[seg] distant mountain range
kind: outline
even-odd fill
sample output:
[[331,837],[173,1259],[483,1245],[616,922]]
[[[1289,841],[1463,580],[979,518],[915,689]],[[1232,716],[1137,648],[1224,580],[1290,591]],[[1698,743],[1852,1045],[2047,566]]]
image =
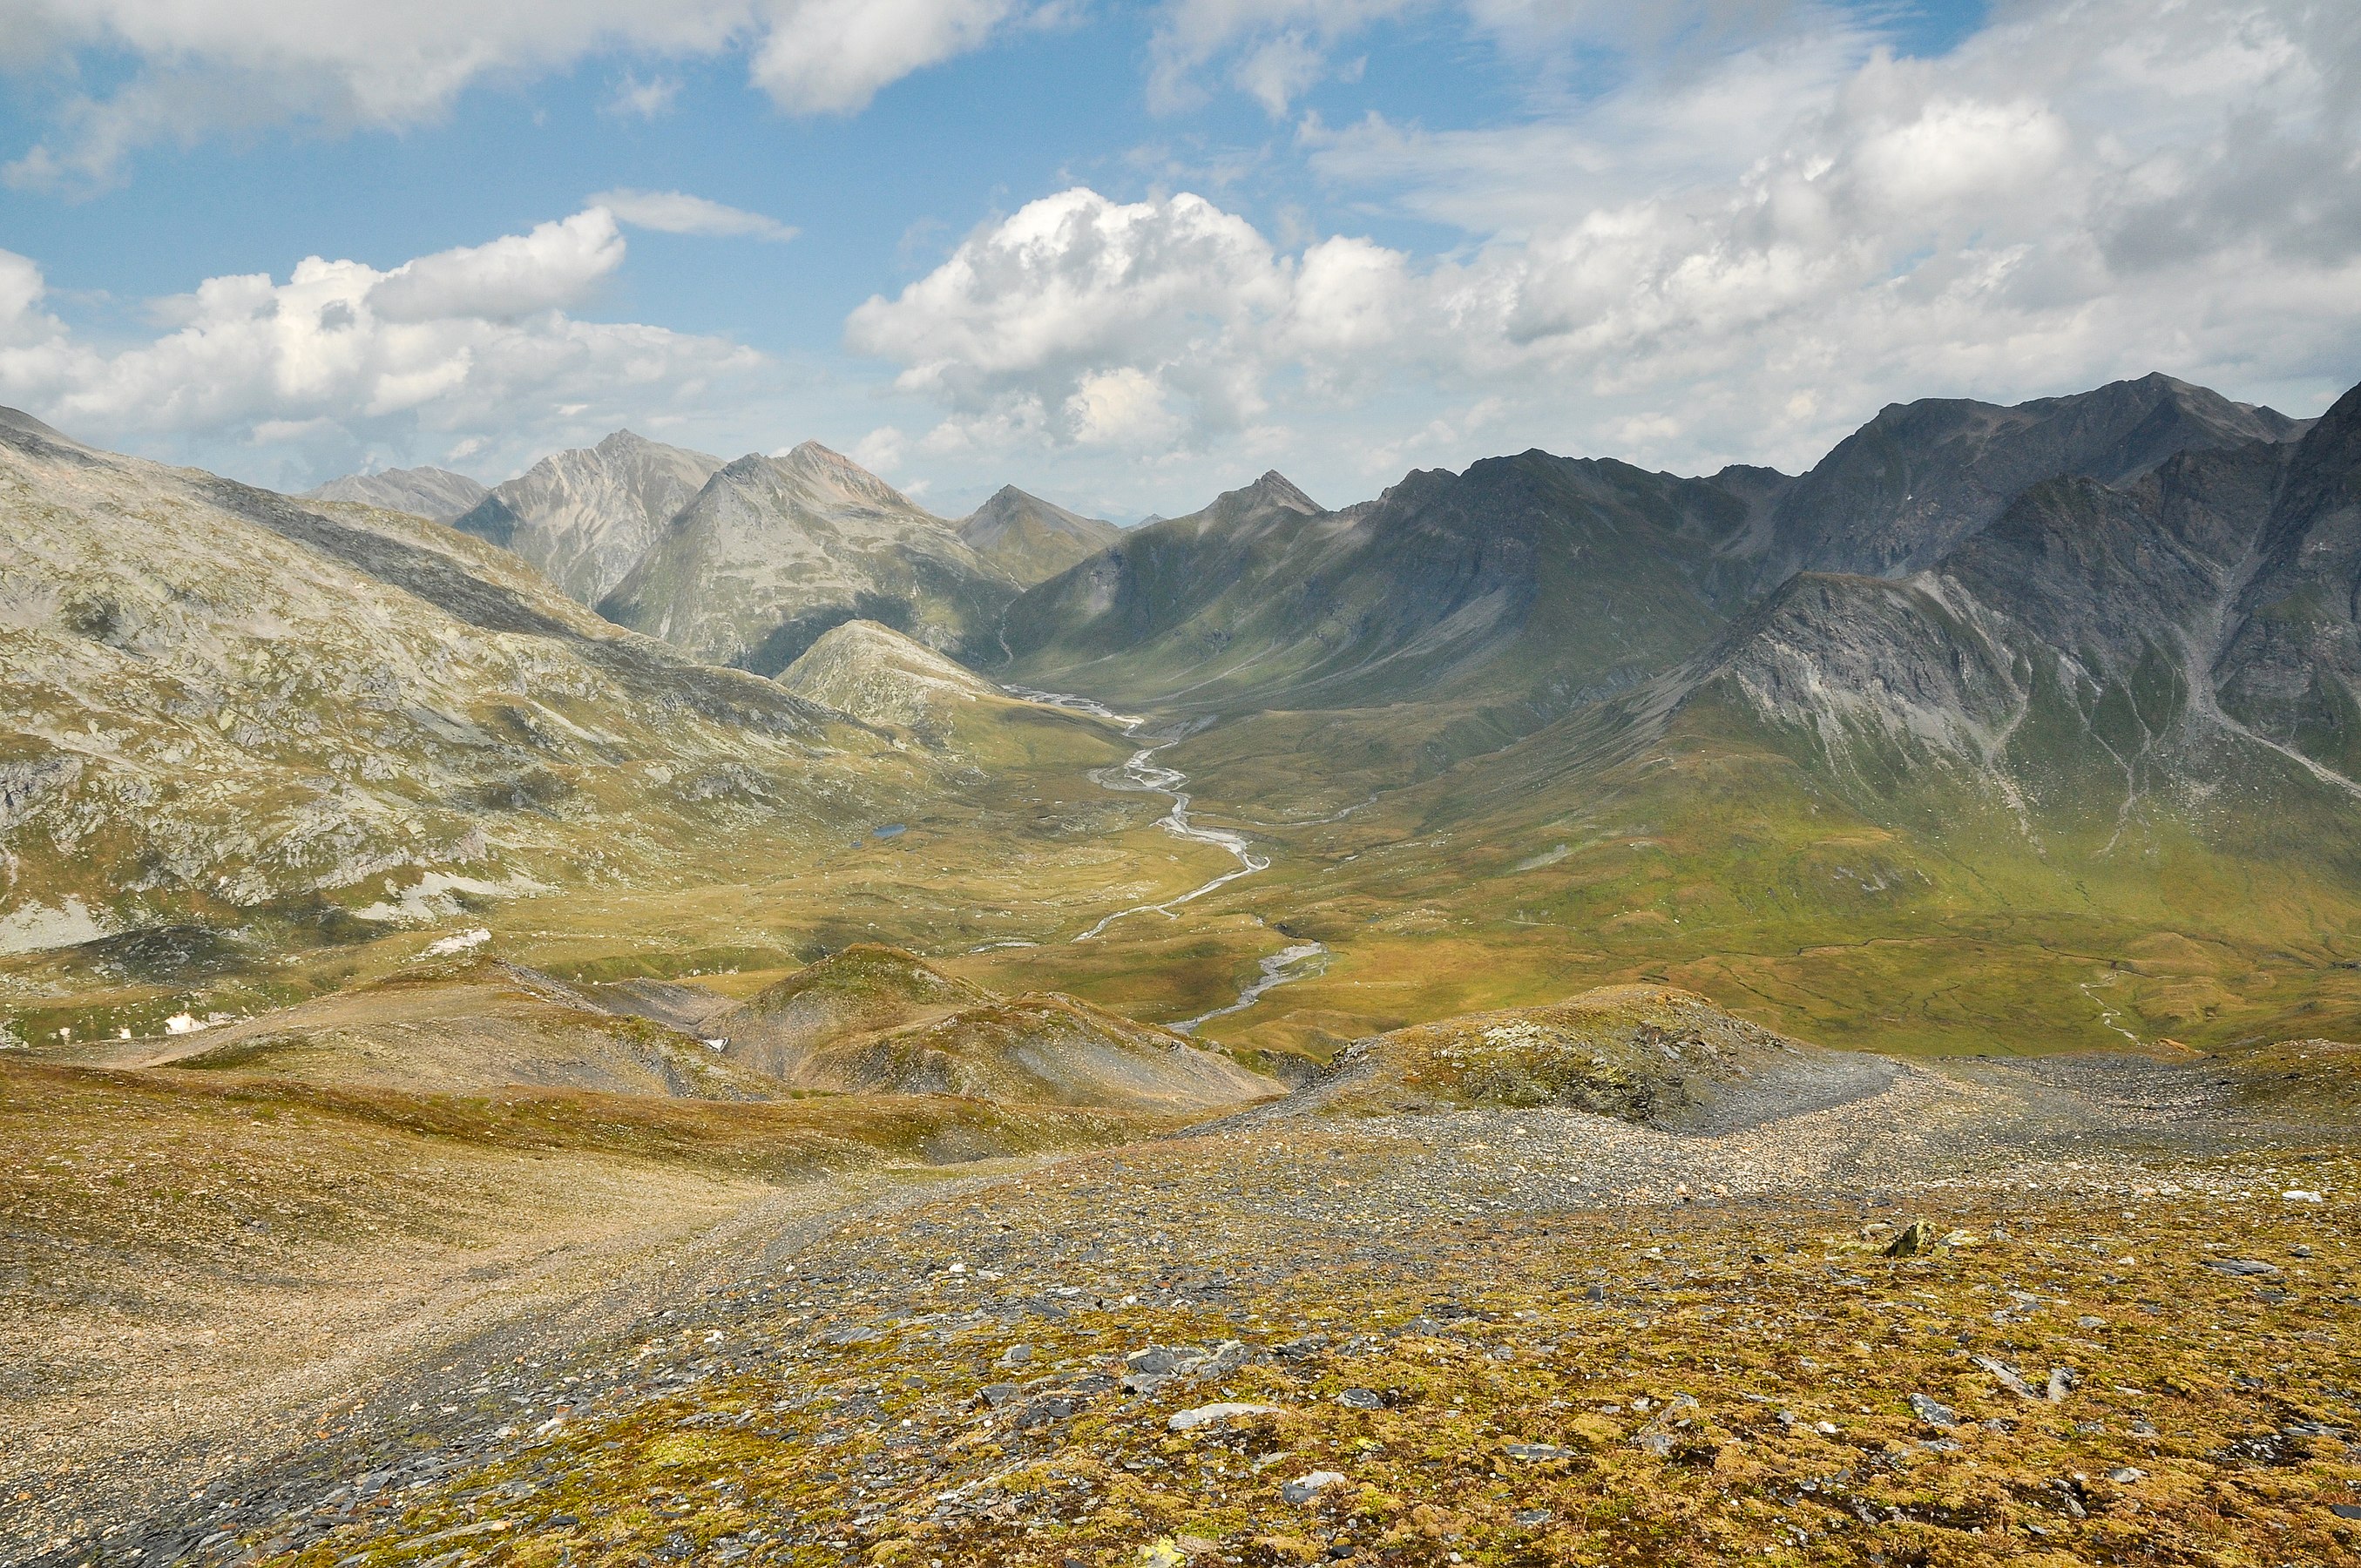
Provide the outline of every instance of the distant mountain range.
[[1987,527],[2030,485],[2062,474],[2125,484],[2181,453],[2287,442],[2303,426],[2159,375],[2014,408],[1938,400],[1887,409],[1802,477],[1741,466],[1697,479],[1536,452],[1478,462],[1462,473],[1415,471],[1374,501],[1330,512],[1275,473],[1194,514],[1140,526],[1105,552],[1028,590],[1006,612],[1007,667],[1017,678],[1206,711],[1257,707],[1345,708],[1406,698],[1475,697],[1521,704],[1535,722],[1627,687],[1708,644],[1732,615],[1803,571],[1902,576],[1933,564]]
[[307,499],[354,502],[428,516],[513,552],[571,598],[620,623],[665,639],[704,660],[775,674],[829,628],[857,617],[879,620],[935,647],[983,657],[995,641],[998,612],[1023,588],[1083,560],[1120,538],[1120,530],[1007,486],[968,518],[954,522],[931,514],[849,459],[809,442],[777,458],[753,454],[732,462],[616,431],[592,447],[557,453],[489,491],[465,477],[428,467],[343,477],[308,493]]
[[[0,770],[17,945],[69,931],[63,894],[184,909],[354,888],[388,867],[405,889],[531,863],[579,865],[594,843],[619,876],[737,849],[711,834],[731,814],[824,837],[851,798],[862,820],[970,777],[1042,780],[1083,743],[1005,686],[1075,693],[1149,718],[1199,802],[1280,833],[1367,811],[1295,857],[1336,856],[1289,895],[1288,931],[1367,943],[1414,896],[1417,922],[1493,918],[1693,950],[1838,951],[1858,933],[1907,930],[1942,954],[1959,920],[2016,933],[1966,958],[1922,956],[1925,986],[1976,989],[2202,902],[2221,940],[2283,951],[2361,920],[2361,389],[2306,422],[2157,375],[2011,408],[1943,400],[1889,407],[1800,477],[1750,466],[1688,477],[1536,451],[1408,476],[1375,499],[1332,510],[1274,472],[1193,513],[1120,531],[1010,488],[955,523],[818,444],[727,463],[620,433],[488,491],[448,529],[382,508],[385,496],[448,509],[466,493],[418,470],[328,485],[307,502],[94,452],[18,415],[0,420],[0,453],[24,519],[0,548],[14,729]],[[1633,850],[1679,843],[1679,874]],[[1061,832],[1098,819],[1061,805]]]

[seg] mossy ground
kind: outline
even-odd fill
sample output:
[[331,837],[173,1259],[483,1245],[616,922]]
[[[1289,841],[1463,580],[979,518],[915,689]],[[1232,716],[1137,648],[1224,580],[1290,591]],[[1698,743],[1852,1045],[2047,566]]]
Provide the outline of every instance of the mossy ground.
[[[2100,1563],[2254,1565],[2352,1560],[2361,1534],[2331,1507],[2361,1505],[2351,1211],[2343,1197],[2361,1170],[2341,1145],[2163,1167],[2046,1167],[2044,1179],[1982,1178],[1872,1195],[1410,1220],[1345,1235],[1303,1199],[1362,1179],[1403,1150],[1333,1127],[1303,1130],[1275,1147],[1169,1145],[1084,1158],[874,1227],[848,1226],[778,1274],[658,1324],[618,1353],[631,1381],[544,1432],[405,1494],[326,1509],[300,1563],[734,1562],[1081,1565],[1284,1563]],[[1252,1351],[1244,1366],[1126,1394],[1126,1353],[1236,1340]],[[1272,1405],[1279,1412],[1172,1432],[1171,1412],[1222,1400]],[[1884,1257],[1890,1237],[1918,1217],[1942,1240],[1922,1256]],[[1320,1470],[1342,1476],[1305,1505],[1282,1500],[1280,1483]],[[2207,1266],[2228,1257],[2268,1262],[2276,1273],[2244,1277]],[[2297,1185],[2338,1195],[2324,1205],[2281,1198]]]

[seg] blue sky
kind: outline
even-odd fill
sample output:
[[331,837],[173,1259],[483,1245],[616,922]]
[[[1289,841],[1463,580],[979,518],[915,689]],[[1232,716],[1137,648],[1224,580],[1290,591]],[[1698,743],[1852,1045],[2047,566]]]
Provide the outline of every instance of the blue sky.
[[[617,423],[726,455],[822,439],[952,513],[1008,480],[1113,517],[1181,510],[1274,465],[1334,505],[1373,493],[1404,470],[1533,445],[1693,470],[1741,459],[1798,466],[1886,400],[1920,395],[2038,396],[2158,367],[2310,414],[2356,376],[2356,324],[2353,28],[2310,7],[2091,0],[2069,5],[1700,4],[1650,23],[1576,0],[1181,0],[1133,5],[961,0],[686,0],[677,6],[419,0],[354,45],[280,0],[217,0],[172,31],[131,0],[0,0],[0,395],[96,442],[294,488],[352,467],[434,462],[494,480]],[[597,196],[678,192],[796,232],[722,233],[752,223]],[[358,266],[297,287],[305,257]]]

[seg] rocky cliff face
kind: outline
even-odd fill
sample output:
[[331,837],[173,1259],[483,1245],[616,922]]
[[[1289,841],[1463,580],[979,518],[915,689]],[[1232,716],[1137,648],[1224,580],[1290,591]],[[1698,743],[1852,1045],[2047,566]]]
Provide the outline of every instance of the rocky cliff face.
[[474,509],[489,494],[485,486],[466,476],[434,467],[390,468],[375,474],[342,476],[306,493],[305,499],[354,503],[383,510],[408,512],[447,523]]
[[745,456],[723,467],[675,515],[652,550],[598,606],[603,615],[668,641],[701,659],[770,674],[782,671],[831,627],[858,617],[881,621],[936,649],[959,649],[988,635],[998,612],[1018,591],[1011,580],[983,564],[950,526],[839,454],[807,442],[783,457]]
[[558,453],[537,463],[525,474],[494,488],[480,502],[454,520],[456,527],[516,553],[578,602],[593,605],[617,586],[662,538],[666,525],[722,465],[721,459],[646,440],[628,431],[617,431],[593,447]]
[[2225,614],[2214,670],[2221,708],[2231,719],[2349,778],[2361,779],[2361,387],[2342,397],[2289,455],[2278,483],[2268,524],[2254,541],[2241,584]]

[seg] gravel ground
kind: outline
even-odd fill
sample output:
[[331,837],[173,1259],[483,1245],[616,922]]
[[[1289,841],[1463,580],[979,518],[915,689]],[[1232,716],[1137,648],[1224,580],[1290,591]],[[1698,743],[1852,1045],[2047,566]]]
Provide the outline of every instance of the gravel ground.
[[[1108,1511],[1055,1519],[933,1502],[990,1479],[961,1454],[1008,1400],[1026,1400],[990,1453],[1022,1460],[1026,1411],[1048,1409],[1044,1428],[1116,1398],[1133,1415],[1157,1385],[1126,1386],[1120,1344],[1242,1343],[1246,1376],[1287,1390],[1287,1336],[1321,1322],[1321,1300],[1359,1300],[1374,1321],[1398,1299],[1421,1315],[1369,1341],[1389,1354],[1452,1319],[1433,1289],[1480,1288],[1494,1249],[1545,1321],[1572,1277],[1534,1279],[1518,1250],[1548,1223],[1588,1236],[1589,1301],[1610,1300],[1656,1264],[1631,1256],[1634,1238],[1689,1234],[1692,1246],[1776,1266],[1771,1240],[1932,1213],[2090,1216],[2136,1202],[2151,1223],[2174,1207],[2276,1198],[2273,1161],[2290,1146],[2335,1146],[2318,1134],[2242,1121],[2195,1072],[2134,1060],[1967,1061],[1933,1069],[1859,1058],[1759,1091],[1729,1131],[1686,1135],[1570,1112],[1488,1110],[1353,1121],[1313,1115],[1315,1090],[1165,1143],[1135,1146],[915,1193],[875,1193],[843,1210],[750,1214],[702,1242],[694,1283],[656,1296],[623,1290],[497,1333],[368,1394],[340,1437],[225,1476],[174,1505],[122,1508],[98,1530],[16,1555],[31,1563],[227,1561],[293,1554],[322,1564],[371,1561],[888,1561],[887,1542],[983,1530],[953,1562],[1135,1563],[1159,1547],[1155,1499],[1121,1491],[1170,1461],[1148,1451],[1116,1467],[1119,1420],[1088,1442]],[[725,1470],[630,1500],[631,1532],[598,1544],[588,1503],[529,1509],[527,1499],[614,1482],[607,1457],[638,1432],[747,1427],[756,1405],[723,1419],[746,1377],[774,1396],[762,1429],[784,1454],[791,1410],[812,1405],[861,1414],[877,1456],[862,1470],[806,1456],[765,1514]],[[1304,1540],[1329,1560],[1446,1562],[1492,1541],[1475,1524],[1419,1537],[1406,1514],[1385,1547],[1348,1521],[1314,1536],[1245,1522],[1212,1562],[1300,1562]],[[989,1359],[1009,1343],[1082,1335],[1038,1379]],[[1064,1556],[1030,1553],[1050,1523],[1078,1532]],[[1907,1506],[1853,1499],[1855,1513],[1910,1522]],[[888,1398],[908,1398],[912,1431],[897,1449]],[[1564,1555],[1473,1557],[1474,1562],[1594,1561],[1572,1545]],[[810,1436],[813,1455],[845,1438],[840,1424]],[[1828,1277],[1856,1286],[1852,1264],[1832,1253]],[[2304,1331],[2339,1357],[2351,1346],[2317,1328]],[[1169,1561],[1215,1550],[1194,1537]]]

